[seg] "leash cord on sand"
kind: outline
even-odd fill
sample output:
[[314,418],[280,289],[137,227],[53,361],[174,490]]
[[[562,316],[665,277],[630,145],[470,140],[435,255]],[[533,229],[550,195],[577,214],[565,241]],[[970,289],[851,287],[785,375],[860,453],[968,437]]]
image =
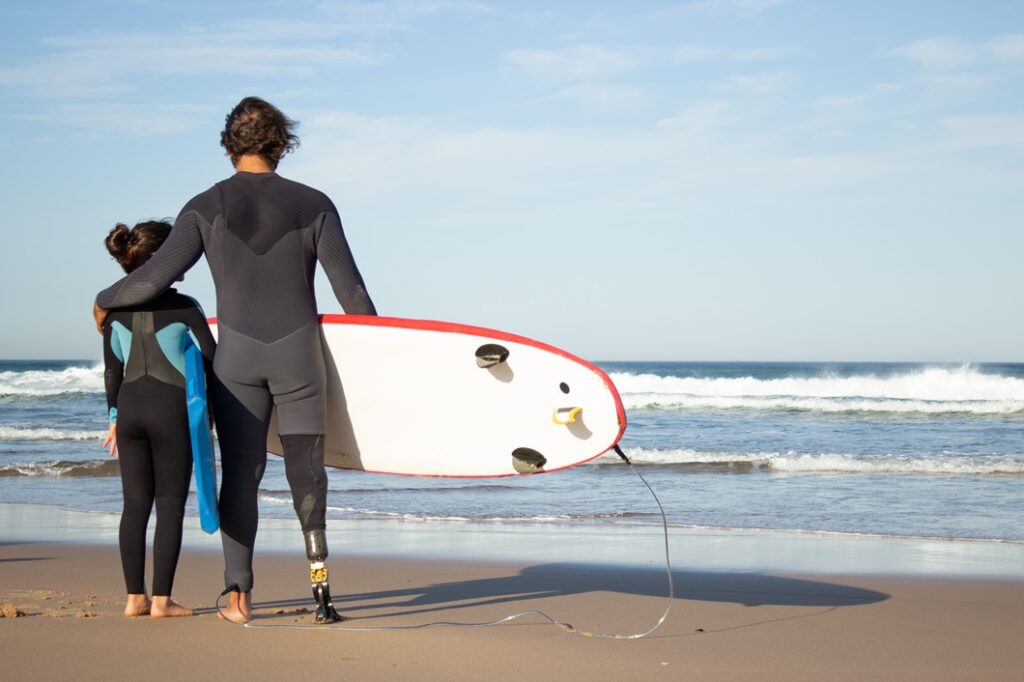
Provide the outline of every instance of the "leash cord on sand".
[[[631,462],[616,443],[614,450],[630,469],[643,483],[654,498],[662,517],[666,571],[669,592],[665,609],[658,621],[648,630],[633,634],[621,634],[594,632],[578,629],[571,625],[557,620],[542,610],[526,610],[512,614],[500,619],[484,622],[467,622],[437,621],[414,625],[398,626],[357,627],[329,624],[292,625],[288,624],[259,624],[251,621],[243,624],[235,623],[246,628],[261,629],[327,630],[351,632],[379,632],[415,630],[439,627],[456,627],[477,628],[494,626],[532,615],[536,616],[568,633],[586,637],[620,640],[631,640],[643,638],[655,632],[666,620],[671,610],[675,597],[672,570],[670,559],[668,527],[667,518],[663,507],[656,493],[644,477],[633,466]],[[230,592],[230,588],[217,596],[216,605],[217,613],[227,620],[222,611],[221,599]]]

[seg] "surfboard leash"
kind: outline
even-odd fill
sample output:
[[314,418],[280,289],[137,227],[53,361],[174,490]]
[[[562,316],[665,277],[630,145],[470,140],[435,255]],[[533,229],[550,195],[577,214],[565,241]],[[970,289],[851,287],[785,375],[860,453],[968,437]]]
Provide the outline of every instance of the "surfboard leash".
[[483,622],[436,621],[421,624],[398,626],[355,627],[332,624],[264,624],[249,622],[243,624],[228,620],[223,614],[221,601],[232,589],[226,589],[216,599],[216,608],[219,615],[229,622],[247,628],[256,629],[328,630],[346,632],[381,632],[419,630],[440,627],[454,627],[479,628],[499,625],[528,616],[536,616],[570,634],[586,637],[619,640],[633,640],[646,637],[660,628],[667,619],[675,599],[674,584],[670,557],[668,525],[666,513],[655,491],[622,450],[616,443],[612,449],[627,465],[632,472],[641,480],[653,497],[662,516],[664,550],[668,590],[667,604],[660,618],[650,629],[639,633],[625,634],[595,632],[579,629],[570,624],[557,620],[544,611],[534,609],[517,612],[496,620]]

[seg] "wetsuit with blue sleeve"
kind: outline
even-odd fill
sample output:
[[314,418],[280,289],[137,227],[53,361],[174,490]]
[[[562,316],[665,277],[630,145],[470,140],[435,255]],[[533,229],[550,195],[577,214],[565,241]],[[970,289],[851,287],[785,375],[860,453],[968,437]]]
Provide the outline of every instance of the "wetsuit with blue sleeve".
[[208,373],[214,357],[215,343],[202,311],[194,300],[171,289],[147,304],[112,311],[104,325],[105,388],[111,424],[115,423],[124,503],[119,532],[120,549],[127,593],[145,594],[145,550],[148,521],[155,501],[157,516],[153,553],[153,596],[170,596],[182,539],[182,521],[192,473],[192,458],[186,407],[184,345],[189,338],[201,348]]
[[257,491],[266,463],[266,438],[271,410],[275,405],[294,506],[304,531],[324,529],[327,484],[323,461],[325,402],[324,367],[313,282],[317,261],[323,266],[336,297],[347,313],[374,315],[376,311],[348,247],[336,208],[322,192],[272,173],[239,172],[190,200],[180,213],[167,240],[147,263],[99,294],[96,304],[107,309],[135,305],[156,298],[205,253],[216,286],[219,346],[213,370],[217,380],[212,394],[222,460],[220,515],[225,558],[225,585],[247,593],[253,587],[252,555],[258,520]]

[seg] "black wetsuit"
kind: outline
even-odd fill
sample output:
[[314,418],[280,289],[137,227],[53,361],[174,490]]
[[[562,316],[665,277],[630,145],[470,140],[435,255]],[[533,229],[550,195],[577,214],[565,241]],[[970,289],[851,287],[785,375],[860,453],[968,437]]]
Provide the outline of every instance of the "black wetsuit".
[[191,199],[181,212],[168,239],[145,265],[99,294],[97,302],[103,309],[134,305],[159,295],[205,253],[216,286],[219,346],[214,367],[216,378],[213,394],[222,464],[220,511],[225,558],[225,584],[246,592],[252,589],[252,555],[258,520],[257,492],[266,462],[266,437],[272,405],[276,407],[294,505],[304,531],[325,527],[326,476],[323,465],[324,401],[324,368],[313,283],[316,261],[322,264],[337,298],[348,314],[377,314],[347,245],[337,211],[329,199],[317,190],[270,173],[240,172]]
[[157,515],[153,554],[153,596],[170,596],[182,539],[182,522],[192,471],[192,460],[186,404],[183,344],[189,333],[201,348],[208,370],[213,361],[215,344],[204,315],[194,300],[171,289],[148,304],[111,312],[104,325],[105,386],[111,421],[115,423],[124,501],[119,534],[122,564],[128,594],[144,594],[146,530],[155,499]]

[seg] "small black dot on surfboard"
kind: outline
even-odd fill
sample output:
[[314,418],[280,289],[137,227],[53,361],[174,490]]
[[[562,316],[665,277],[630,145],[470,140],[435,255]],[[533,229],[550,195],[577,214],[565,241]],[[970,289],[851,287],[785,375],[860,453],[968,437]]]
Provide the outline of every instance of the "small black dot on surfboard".
[[559,387],[562,393],[567,394],[571,391],[567,383],[563,382],[559,383]]

